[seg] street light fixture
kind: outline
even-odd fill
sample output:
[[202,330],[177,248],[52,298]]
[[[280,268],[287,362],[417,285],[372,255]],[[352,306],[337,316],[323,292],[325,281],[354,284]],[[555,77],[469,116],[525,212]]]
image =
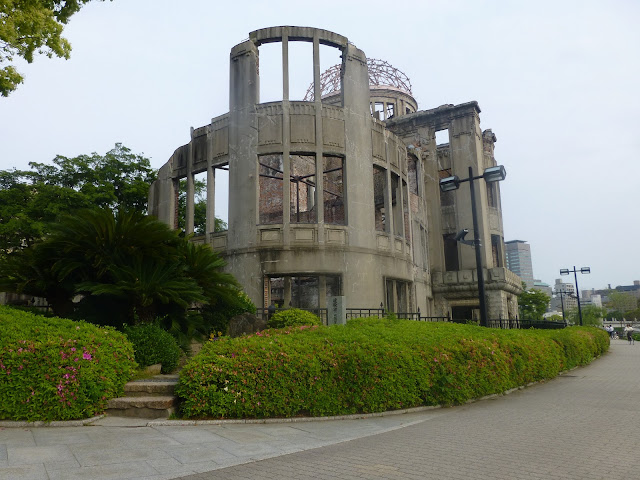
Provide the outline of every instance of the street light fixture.
[[566,269],[560,269],[560,275],[569,275],[572,271],[574,274],[577,301],[578,305],[579,317],[580,326],[582,326],[583,322],[580,302],[579,291],[577,277],[577,273],[586,274],[590,274],[590,267],[583,267],[577,271],[575,265],[572,270]]
[[467,228],[461,231],[455,237],[456,241],[467,244],[473,243],[475,248],[476,264],[478,279],[479,301],[481,319],[479,325],[488,327],[487,311],[485,297],[484,280],[482,263],[481,246],[478,224],[475,195],[474,181],[481,178],[490,183],[504,180],[506,176],[506,171],[503,165],[486,168],[483,175],[474,176],[473,169],[470,165],[468,168],[469,178],[461,179],[455,175],[441,179],[439,183],[442,192],[457,190],[462,182],[469,182],[470,187],[472,214],[474,234],[474,241],[464,240],[464,237],[468,232]]

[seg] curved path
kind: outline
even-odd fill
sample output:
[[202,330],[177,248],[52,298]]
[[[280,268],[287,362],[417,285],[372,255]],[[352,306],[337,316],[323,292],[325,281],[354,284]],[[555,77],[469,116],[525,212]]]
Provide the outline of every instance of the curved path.
[[272,479],[542,479],[640,479],[640,465],[633,465],[633,452],[640,442],[640,346],[618,340],[613,342],[609,353],[586,367],[576,369],[556,379],[504,396],[500,396],[458,407],[366,419],[260,424],[234,424],[187,426],[136,425],[129,420],[108,418],[86,427],[39,428],[5,428],[0,430],[0,479],[135,479],[139,480]]

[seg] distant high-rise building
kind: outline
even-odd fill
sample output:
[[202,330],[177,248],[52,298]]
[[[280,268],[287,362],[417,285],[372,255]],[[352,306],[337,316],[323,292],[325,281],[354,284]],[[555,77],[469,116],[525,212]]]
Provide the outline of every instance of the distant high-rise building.
[[532,288],[535,284],[531,258],[530,245],[521,240],[505,241],[507,268],[511,271],[516,274],[527,284],[527,288]]

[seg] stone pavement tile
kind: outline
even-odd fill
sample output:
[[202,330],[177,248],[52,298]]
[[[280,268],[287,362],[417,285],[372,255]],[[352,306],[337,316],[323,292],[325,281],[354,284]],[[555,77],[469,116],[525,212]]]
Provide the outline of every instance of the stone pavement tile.
[[180,442],[163,433],[154,428],[146,427],[142,429],[140,428],[127,429],[123,432],[121,432],[121,440],[125,445],[129,445],[135,448],[142,447],[150,447],[166,445],[180,445]]
[[65,444],[85,444],[91,441],[89,436],[86,431],[84,431],[82,427],[62,427],[58,428],[33,428],[32,432],[36,445],[41,446]]
[[207,427],[197,426],[158,426],[153,428],[158,432],[180,444],[211,443],[219,442],[226,439],[215,433],[216,430]]
[[49,480],[120,480],[146,476],[158,475],[159,473],[150,466],[142,462],[124,462],[114,464],[94,466],[88,466],[71,469],[57,470],[49,471]]
[[12,467],[0,468],[0,480],[50,480],[43,464],[34,464],[32,465],[24,465]]
[[7,451],[7,446],[5,445],[0,445],[0,462],[5,462],[8,460]]
[[9,466],[16,466],[36,464],[75,462],[75,458],[67,445],[51,445],[49,446],[41,446],[17,447],[11,446],[7,448]]
[[286,451],[286,445],[281,442],[275,442],[268,443],[254,443],[250,444],[246,443],[241,445],[226,443],[220,445],[220,450],[225,451],[234,456],[254,459],[259,458],[267,458],[278,455],[283,455]]
[[244,444],[252,443],[267,442],[275,438],[267,433],[269,432],[263,428],[266,425],[258,424],[249,424],[247,425],[222,425],[210,430],[220,437],[237,443]]
[[[192,464],[187,465],[183,464],[171,457],[161,459],[145,461],[150,467],[155,471],[163,475],[167,475],[171,474],[174,478],[181,476],[199,472],[201,470],[194,469]],[[206,462],[208,468],[211,468],[211,462]],[[219,468],[217,464],[214,464],[213,469]]]
[[95,466],[125,463],[132,464],[135,462],[143,463],[147,460],[162,458],[165,454],[156,447],[141,447],[137,448],[125,445],[122,442],[115,447],[111,444],[105,445],[96,444],[80,445],[72,445],[69,447],[76,458],[82,467]]
[[35,446],[36,444],[34,437],[30,429],[20,428],[0,428],[0,445],[11,446]]
[[220,448],[220,442],[209,443],[169,446],[162,446],[160,448],[164,455],[168,455],[175,459],[182,464],[190,465],[203,462],[216,462],[216,466],[221,461],[226,459],[251,458],[247,455],[243,455],[242,451],[238,450],[235,454]]

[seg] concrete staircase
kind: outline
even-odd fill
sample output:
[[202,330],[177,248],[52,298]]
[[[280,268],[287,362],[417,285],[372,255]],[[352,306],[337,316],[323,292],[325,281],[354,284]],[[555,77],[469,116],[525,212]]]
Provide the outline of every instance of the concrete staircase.
[[178,374],[174,375],[157,375],[147,379],[133,381],[126,384],[124,388],[125,396],[109,400],[106,412],[109,416],[147,418],[152,419],[167,418],[174,413],[177,405],[177,397],[173,394],[174,388],[178,381]]

